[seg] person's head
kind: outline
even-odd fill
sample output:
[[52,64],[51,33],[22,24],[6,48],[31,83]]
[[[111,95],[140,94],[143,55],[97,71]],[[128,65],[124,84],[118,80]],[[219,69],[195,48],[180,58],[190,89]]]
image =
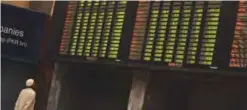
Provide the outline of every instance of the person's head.
[[27,80],[26,81],[26,87],[27,87],[35,89],[34,86],[35,88],[35,81],[33,79],[29,79]]

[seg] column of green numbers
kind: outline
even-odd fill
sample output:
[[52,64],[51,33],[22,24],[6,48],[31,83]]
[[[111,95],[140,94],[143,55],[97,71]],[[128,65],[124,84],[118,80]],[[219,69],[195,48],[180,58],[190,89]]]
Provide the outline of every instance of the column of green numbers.
[[154,61],[161,61],[162,59],[162,55],[164,47],[164,43],[166,38],[165,38],[166,36],[166,32],[167,28],[168,20],[170,9],[170,2],[164,2],[162,6],[161,14],[159,23],[158,34],[157,32],[158,39],[157,37],[156,41],[157,39],[154,53]]
[[209,1],[208,6],[207,14],[206,15],[206,19],[204,35],[202,39],[202,44],[200,52],[199,64],[207,65],[211,65],[212,63],[213,58],[214,50],[216,39],[217,32],[220,13],[220,2],[218,1]]
[[[72,42],[70,49],[70,55],[75,55],[77,43],[78,38],[79,34],[80,25],[80,21],[81,17],[80,19],[76,19],[76,23],[74,24],[77,26],[74,27],[74,31],[72,39],[72,41],[71,44]],[[82,15],[80,14],[76,17],[78,18]]]
[[108,57],[111,58],[117,58],[119,48],[120,40],[121,38],[123,25],[125,14],[126,5],[127,1],[120,1],[122,2],[118,2],[117,6],[116,17],[114,21],[113,32],[112,37],[110,42],[111,42],[110,46],[109,53]]
[[102,44],[100,48],[100,57],[104,57],[106,56],[106,52],[108,44],[108,43],[110,36],[110,32],[112,21],[114,6],[115,2],[113,1],[108,1],[108,6],[106,14],[107,14],[106,17],[105,23],[104,26],[102,41]]
[[82,17],[83,11],[82,13],[84,4],[85,3],[81,2],[80,3],[77,10],[78,10],[77,13],[74,27],[74,31],[72,39],[72,42],[70,50],[70,55],[75,55],[76,51],[77,43],[79,36],[80,26],[82,21]]
[[91,13],[90,11],[91,15],[89,21],[90,21],[88,26],[87,37],[85,48],[85,52],[84,55],[86,56],[90,56],[91,47],[93,38],[94,27],[96,19],[96,15],[97,16],[95,12],[96,8],[95,10],[95,7],[92,2],[90,2],[90,6],[92,6]]
[[104,19],[105,13],[104,11],[106,7],[106,1],[102,1],[104,2],[100,2],[100,8],[98,13],[97,24],[95,28],[96,28],[94,38],[95,36],[94,40],[94,44],[92,54],[93,52],[92,56],[97,56],[99,52],[100,40],[101,34],[103,30],[102,30]]
[[188,1],[189,2],[184,2],[184,6],[182,12],[182,18],[179,31],[178,42],[176,50],[176,54],[175,61],[177,64],[182,64],[184,60],[185,54],[184,56],[185,50],[185,49],[187,41],[189,26],[190,19],[192,8],[192,2]]
[[83,17],[82,24],[81,28],[82,26],[81,30],[80,37],[79,45],[78,43],[79,46],[77,51],[79,56],[82,56],[83,54],[84,45],[85,41],[86,33],[88,26],[87,27],[88,23],[89,17],[91,7],[91,3],[89,2],[87,2],[87,5],[85,7],[84,16]]
[[152,7],[151,15],[149,23],[147,38],[147,42],[146,40],[147,43],[145,47],[144,60],[146,61],[150,61],[151,59],[152,54],[153,46],[154,43],[156,30],[157,26],[159,11],[159,6],[160,2],[153,2]]
[[[97,22],[98,11],[99,5],[99,1],[95,1],[94,4],[91,17],[90,28],[88,36],[90,38],[88,39],[89,41],[87,45],[88,46],[90,46],[90,52],[92,53],[91,56],[97,56],[97,53],[99,41],[99,37],[96,38],[96,34],[95,30],[96,32],[95,28],[97,27],[96,23],[97,24],[96,20]],[[96,52],[94,51],[95,49],[96,51]],[[93,48],[92,46],[93,44]]]
[[192,30],[190,34],[191,34],[189,41],[189,47],[187,57],[187,61],[185,61],[189,64],[195,64],[196,62],[196,56],[198,48],[199,38],[199,34],[200,32],[202,19],[203,13],[204,2],[196,2],[195,7],[195,9],[193,13],[194,13],[192,26]]
[[182,3],[180,2],[174,2],[172,9],[171,18],[170,26],[169,31],[168,39],[166,47],[165,56],[164,58],[165,62],[172,62],[172,60],[174,53],[175,39],[176,41],[176,35],[178,31],[178,25],[180,14],[180,5],[178,5]]

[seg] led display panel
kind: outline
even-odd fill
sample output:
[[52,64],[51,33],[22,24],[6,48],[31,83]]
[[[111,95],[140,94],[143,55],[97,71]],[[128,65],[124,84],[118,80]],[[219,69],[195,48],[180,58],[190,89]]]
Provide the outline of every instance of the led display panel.
[[197,59],[199,64],[206,65],[211,65],[213,62],[213,58],[215,51],[216,38],[219,25],[220,9],[221,2],[209,1],[207,5],[207,10],[205,10],[204,22],[203,26],[204,30],[200,39],[200,45],[201,43],[200,49],[198,53],[198,57]]
[[130,49],[129,59],[135,61],[153,62],[158,63],[167,64],[170,66],[197,65],[204,65],[209,66],[213,64],[214,52],[217,34],[218,30],[221,7],[222,2],[218,1],[211,1],[207,2],[199,1],[194,2],[192,1],[183,1],[185,2],[177,1],[172,2],[168,1],[139,1],[137,10],[136,15],[136,20],[134,25],[134,29]]
[[246,1],[235,2],[213,1],[127,1],[69,1],[66,5],[67,10],[65,16],[61,38],[59,53],[60,58],[64,56],[77,60],[77,59],[84,60],[92,57],[99,59],[111,59],[115,62],[117,61],[126,64],[150,64],[155,66],[160,65],[166,67],[199,68],[216,69],[243,68],[247,68],[246,31],[247,24],[246,20],[247,16]]
[[234,38],[231,50],[231,55],[230,62],[229,66],[233,68],[247,68],[247,1],[240,1],[239,4],[238,10],[236,23],[234,35]]
[[67,9],[62,37],[59,53],[61,55],[84,57],[96,57],[114,59],[118,58],[118,53],[121,39],[122,35],[125,13],[127,1],[70,1],[68,4]]
[[134,60],[138,60],[142,59],[143,47],[144,46],[145,46],[144,42],[145,34],[147,25],[146,21],[147,23],[149,9],[150,5],[149,7],[149,2],[145,1],[139,1],[138,7],[137,10],[136,20],[135,21],[133,34],[131,43],[130,54],[129,58]]

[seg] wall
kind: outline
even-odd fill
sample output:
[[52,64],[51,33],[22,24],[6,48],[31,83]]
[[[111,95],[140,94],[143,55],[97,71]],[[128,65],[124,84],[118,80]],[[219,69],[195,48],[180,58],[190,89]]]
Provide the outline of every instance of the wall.
[[[4,63],[2,61],[2,68],[6,71],[1,73],[7,74],[1,79],[10,81],[15,80],[19,81],[18,85],[19,84],[24,84],[20,88],[20,85],[16,87],[15,86],[8,83],[3,83],[7,85],[2,86],[2,90],[6,90],[6,92],[4,93],[8,93],[8,91],[12,91],[8,88],[6,89],[6,87],[11,86],[11,87],[17,89],[15,90],[19,90],[25,85],[24,77],[31,73],[34,74],[32,77],[35,77],[38,84],[37,96],[36,105],[36,110],[45,110],[46,106],[47,98],[49,90],[52,73],[53,68],[52,64],[53,66],[51,59],[47,60],[47,56],[46,51],[47,45],[47,40],[49,40],[47,34],[49,34],[49,22],[47,22],[47,28],[44,38],[42,42],[42,50],[41,55],[42,53],[41,64],[37,67],[33,68],[33,65],[31,65],[23,63],[17,61],[13,61],[9,60]],[[53,8],[53,1],[6,1],[2,1],[2,3],[8,4],[24,8],[27,8],[44,13],[45,13],[50,16]],[[13,107],[13,99],[14,97],[15,100],[16,96],[12,94],[13,97],[9,97],[10,98],[5,97],[5,100],[12,100],[10,101],[6,101],[7,105],[9,105],[8,107],[14,108]],[[9,65],[12,65],[16,67],[16,71],[12,70],[11,66]],[[18,71],[23,71],[20,75]],[[7,63],[9,62],[13,62],[11,64]],[[29,73],[28,72],[28,71],[33,71]],[[10,109],[6,108],[6,110]],[[2,96],[4,95],[3,93]]]

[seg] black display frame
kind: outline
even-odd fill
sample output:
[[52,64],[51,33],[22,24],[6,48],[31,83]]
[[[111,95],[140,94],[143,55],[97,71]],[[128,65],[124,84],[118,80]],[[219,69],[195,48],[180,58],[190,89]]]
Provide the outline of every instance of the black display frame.
[[[218,26],[217,33],[215,48],[215,52],[213,58],[213,66],[201,65],[195,64],[197,65],[189,65],[185,64],[181,67],[172,67],[167,65],[169,64],[163,61],[164,57],[162,55],[162,62],[157,62],[137,61],[129,59],[131,41],[132,39],[133,29],[135,21],[136,15],[136,11],[132,10],[137,10],[138,2],[136,1],[128,1],[126,5],[125,15],[122,32],[123,32],[120,41],[117,59],[109,59],[93,57],[79,56],[59,55],[59,46],[61,39],[63,29],[63,25],[65,20],[60,18],[65,18],[66,13],[65,13],[69,2],[56,2],[52,23],[53,29],[54,29],[53,34],[56,47],[54,57],[54,61],[66,61],[86,63],[90,62],[91,63],[122,65],[122,64],[128,67],[149,68],[161,68],[161,70],[167,70],[171,69],[187,71],[193,70],[202,69],[201,71],[211,71],[215,72],[220,71],[245,72],[246,73],[247,69],[243,68],[229,68],[229,61],[231,48],[234,32],[235,26],[235,22],[237,17],[238,1],[224,2],[223,0],[223,4],[221,8],[220,17],[220,21],[219,19],[220,26]],[[189,26],[188,39],[190,36],[190,31],[192,26]],[[195,1],[193,2],[192,12],[194,8]],[[166,31],[166,37],[169,33],[169,31]],[[187,57],[187,54],[185,54],[185,61]],[[169,21],[171,17],[168,17],[168,21]],[[190,20],[190,24],[193,22]],[[170,8],[173,6],[171,4]],[[157,36],[157,32],[155,36]],[[166,45],[164,42],[164,46]],[[228,28],[221,28],[226,27]],[[171,16],[171,14],[168,15]],[[160,1],[163,2],[165,1]],[[147,27],[146,30],[147,32]]]

